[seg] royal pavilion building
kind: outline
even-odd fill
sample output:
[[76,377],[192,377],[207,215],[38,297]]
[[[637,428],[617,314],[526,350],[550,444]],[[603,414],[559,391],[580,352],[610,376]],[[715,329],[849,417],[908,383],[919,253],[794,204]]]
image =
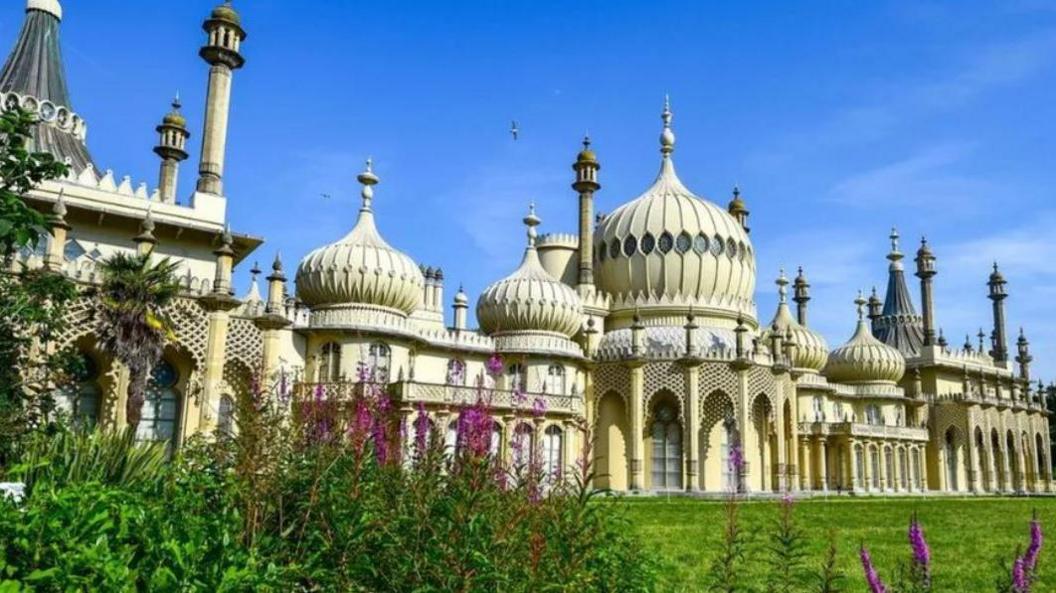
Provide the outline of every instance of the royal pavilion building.
[[[421,407],[450,438],[461,407],[475,402],[484,384],[495,416],[494,453],[508,456],[514,433],[531,439],[550,472],[571,466],[589,437],[598,486],[619,491],[922,493],[1052,492],[1047,389],[1031,381],[1029,344],[1024,334],[1009,335],[1005,318],[1006,281],[995,265],[987,284],[993,308],[992,330],[961,346],[950,345],[937,327],[932,295],[939,259],[926,242],[907,255],[896,231],[891,232],[886,294],[847,295],[847,340],[834,347],[809,326],[810,284],[804,272],[776,276],[777,311],[760,316],[755,304],[757,271],[747,203],[736,189],[726,207],[697,195],[680,181],[675,166],[676,139],[669,105],[662,110],[658,175],[644,192],[596,218],[595,205],[603,168],[588,139],[574,160],[571,199],[579,199],[577,234],[540,234],[541,214],[530,207],[524,219],[525,243],[521,264],[473,298],[460,289],[446,296],[444,272],[385,241],[383,230],[400,222],[377,217],[373,205],[386,191],[371,161],[358,176],[363,201],[355,224],[340,238],[319,237],[320,246],[287,270],[277,256],[263,280],[257,267],[248,270],[249,290],[236,296],[232,278],[264,240],[229,227],[224,171],[227,129],[235,73],[244,66],[242,17],[229,2],[215,7],[204,24],[205,40],[199,52],[208,69],[196,184],[188,191],[177,188],[179,166],[191,156],[192,127],[175,103],[156,128],[159,172],[146,184],[101,167],[86,145],[88,121],[72,104],[60,48],[60,0],[27,0],[24,25],[0,74],[0,103],[37,113],[32,145],[69,163],[68,176],[38,186],[25,199],[49,215],[50,240],[36,249],[6,255],[5,270],[45,267],[87,288],[99,282],[99,260],[119,251],[150,252],[180,261],[183,292],[168,312],[177,327],[151,382],[138,437],[175,443],[230,422],[231,402],[260,376],[288,391],[342,397],[370,369],[370,379],[387,384],[399,409],[412,421]],[[88,370],[79,385],[61,390],[60,399],[68,413],[106,427],[123,427],[128,371],[99,347],[91,297],[85,295],[71,311],[70,329],[57,346],[73,346],[84,356]],[[496,380],[484,368],[497,354],[505,365]],[[734,447],[746,460],[738,471],[727,462]],[[523,414],[524,400],[537,404],[535,415]]]

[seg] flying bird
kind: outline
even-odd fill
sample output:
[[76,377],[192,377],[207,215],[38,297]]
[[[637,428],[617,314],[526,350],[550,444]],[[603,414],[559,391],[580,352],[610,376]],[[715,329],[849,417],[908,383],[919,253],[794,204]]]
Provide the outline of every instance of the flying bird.
[[322,193],[319,195],[325,199],[330,199],[332,198],[331,194],[326,193]]
[[510,132],[515,142],[518,138],[520,130],[519,131],[518,125],[516,121],[512,121],[511,126]]

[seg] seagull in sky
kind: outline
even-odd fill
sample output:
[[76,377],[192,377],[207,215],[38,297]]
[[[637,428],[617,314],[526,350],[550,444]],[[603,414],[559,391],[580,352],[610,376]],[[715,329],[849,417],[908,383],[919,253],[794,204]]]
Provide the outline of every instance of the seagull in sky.
[[511,124],[510,132],[515,142],[518,138],[520,130],[519,130],[517,122],[514,120]]

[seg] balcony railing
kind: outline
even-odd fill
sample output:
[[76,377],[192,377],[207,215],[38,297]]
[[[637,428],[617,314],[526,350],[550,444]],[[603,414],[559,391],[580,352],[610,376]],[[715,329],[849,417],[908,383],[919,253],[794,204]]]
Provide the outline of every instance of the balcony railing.
[[840,423],[809,422],[800,424],[800,433],[824,436],[845,436],[867,438],[897,439],[902,440],[925,441],[929,439],[928,429],[902,426],[880,425],[874,425],[859,423],[844,422]]
[[[537,401],[543,402],[546,413],[582,414],[583,409],[582,398],[578,395],[558,395],[535,392],[516,393],[510,390],[457,385],[428,383],[404,380],[389,384],[389,392],[396,401],[458,406],[474,404],[482,396],[495,411],[533,408]],[[319,397],[327,401],[342,401],[352,399],[362,392],[362,385],[355,382],[337,382],[333,383],[298,383],[294,389],[294,397],[300,399]]]

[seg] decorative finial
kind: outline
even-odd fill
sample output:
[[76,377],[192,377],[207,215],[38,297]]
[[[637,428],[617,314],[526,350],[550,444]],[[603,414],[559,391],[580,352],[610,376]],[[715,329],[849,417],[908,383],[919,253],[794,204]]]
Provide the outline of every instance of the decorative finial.
[[865,306],[867,302],[863,295],[863,292],[859,289],[857,297],[854,302],[855,302],[859,322],[863,322],[865,315]]
[[67,208],[66,208],[64,195],[65,191],[65,187],[60,187],[59,193],[57,199],[52,209],[52,213],[56,219],[63,219],[67,213]]
[[775,283],[778,287],[779,303],[783,304],[787,303],[787,288],[789,281],[785,274],[784,268],[781,268],[777,279]]
[[253,266],[250,271],[254,282],[256,281],[256,277],[260,275],[262,272],[259,266],[259,262],[255,261]]
[[664,109],[662,113],[663,129],[660,139],[661,147],[661,152],[666,159],[674,150],[675,142],[675,136],[671,128],[671,123],[673,116],[670,106],[669,96],[665,95]]
[[156,227],[152,217],[152,213],[153,203],[150,203],[147,208],[145,217],[141,224],[141,230],[145,233],[149,233],[154,231]]
[[527,226],[528,245],[530,249],[534,249],[536,244],[537,234],[536,228],[542,221],[535,213],[535,205],[532,201],[529,206],[529,211],[527,216],[523,219],[523,223]]
[[370,211],[372,207],[372,202],[374,195],[373,190],[373,186],[379,183],[380,179],[374,174],[372,158],[368,157],[365,164],[365,171],[358,175],[356,180],[363,185],[361,195],[363,204],[362,205],[361,211]]
[[182,104],[180,97],[178,89],[171,104],[172,108],[176,111],[180,111]]
[[585,150],[590,148],[591,143],[591,139],[588,131],[587,133],[586,131],[584,138],[582,142]]
[[276,255],[273,263],[272,268],[274,272],[281,272],[283,269],[283,265],[281,260],[281,256],[280,252],[276,252]]

